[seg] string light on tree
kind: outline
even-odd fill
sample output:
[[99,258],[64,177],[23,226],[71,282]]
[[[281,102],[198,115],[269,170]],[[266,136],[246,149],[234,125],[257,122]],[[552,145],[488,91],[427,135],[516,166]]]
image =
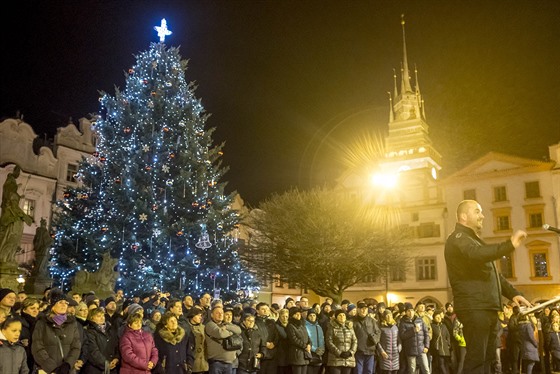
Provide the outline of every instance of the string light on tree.
[[64,201],[57,204],[60,212],[55,219],[57,244],[50,263],[51,273],[56,280],[71,279],[78,266],[85,270],[96,272],[102,253],[109,250],[113,258],[119,258],[119,286],[131,293],[155,287],[171,291],[181,286],[181,292],[212,289],[214,285],[207,274],[221,274],[216,280],[218,288],[226,289],[226,279],[235,279],[232,289],[251,282],[248,273],[244,271],[225,239],[239,222],[238,214],[231,207],[233,196],[225,194],[224,168],[221,163],[223,145],[214,145],[212,129],[205,124],[209,116],[194,93],[195,85],[186,80],[187,61],[181,58],[178,48],[166,46],[163,42],[171,34],[164,19],[160,25],[155,28],[161,43],[151,43],[149,49],[135,55],[135,64],[127,70],[124,89],[116,91],[114,96],[103,92],[100,98],[100,113],[93,126],[98,138],[96,156],[80,162],[79,173],[82,178],[80,186],[67,189]]

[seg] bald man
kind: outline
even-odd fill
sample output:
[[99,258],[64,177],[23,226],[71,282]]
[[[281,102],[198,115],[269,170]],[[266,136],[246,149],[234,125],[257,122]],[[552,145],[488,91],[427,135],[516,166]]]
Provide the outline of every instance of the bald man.
[[524,231],[516,230],[508,241],[496,244],[487,244],[479,236],[481,231],[484,218],[480,204],[474,200],[464,200],[458,205],[455,231],[447,239],[445,245],[445,257],[449,279],[453,293],[453,299],[454,309],[459,319],[464,325],[463,331],[467,347],[467,352],[464,364],[464,372],[472,374],[485,374],[491,372],[492,363],[495,358],[498,327],[498,313],[501,309],[503,296],[520,305],[530,306],[529,302],[497,271],[494,261],[505,255],[509,255],[522,244],[527,235]]

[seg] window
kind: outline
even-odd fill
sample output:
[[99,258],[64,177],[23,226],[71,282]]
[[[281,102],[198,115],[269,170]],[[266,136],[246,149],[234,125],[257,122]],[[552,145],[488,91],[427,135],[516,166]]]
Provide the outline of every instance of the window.
[[534,228],[541,228],[543,224],[542,213],[533,213],[529,215],[529,227]]
[[463,190],[463,196],[464,200],[476,200],[476,190],[474,189]]
[[425,223],[419,224],[421,225],[417,227],[417,237],[420,238],[428,238],[439,237],[440,235],[440,226],[432,222],[430,223]]
[[499,268],[502,275],[506,278],[512,278],[514,277],[513,266],[512,257],[509,255],[505,255],[500,258],[499,263]]
[[78,169],[78,165],[76,164],[70,164],[70,162],[67,166],[66,181],[71,182],[76,182],[75,176],[76,176]]
[[526,182],[525,185],[526,198],[537,198],[541,197],[540,192],[540,186],[538,181],[534,181],[532,182]]
[[533,205],[528,205],[524,206],[526,221],[526,225],[528,229],[541,229],[544,222],[544,210],[545,204],[535,204]]
[[497,202],[507,201],[507,197],[506,188],[505,186],[497,186],[499,187],[494,187],[494,201]]
[[403,282],[406,280],[405,275],[405,268],[401,267],[394,266],[390,268],[389,273],[389,281],[392,282]]
[[505,207],[503,208],[496,208],[492,209],[493,218],[494,222],[494,232],[511,231],[511,207]]
[[274,280],[274,286],[278,288],[283,288],[284,286],[282,279],[280,277],[276,277]]
[[531,275],[530,280],[549,280],[553,278],[550,273],[549,264],[549,255],[550,243],[538,240],[525,244],[528,250],[529,260]]
[[418,258],[416,261],[416,270],[417,280],[436,280],[436,257],[426,257],[424,258]]
[[35,200],[24,198],[23,202],[23,206],[22,209],[26,214],[30,216],[34,219],[35,218],[34,214],[35,210],[35,204],[36,204]]
[[548,261],[546,252],[537,252],[531,253],[532,267],[532,275],[538,278],[547,277],[549,276],[548,267]]
[[498,216],[497,219],[497,230],[499,231],[510,230],[509,217],[510,216]]

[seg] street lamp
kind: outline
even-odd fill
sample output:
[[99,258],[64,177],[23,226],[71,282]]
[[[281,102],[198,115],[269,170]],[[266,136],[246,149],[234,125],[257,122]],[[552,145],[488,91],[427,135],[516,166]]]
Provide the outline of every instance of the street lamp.
[[16,279],[16,280],[18,284],[18,291],[23,291],[24,287],[26,281],[22,274],[20,274]]

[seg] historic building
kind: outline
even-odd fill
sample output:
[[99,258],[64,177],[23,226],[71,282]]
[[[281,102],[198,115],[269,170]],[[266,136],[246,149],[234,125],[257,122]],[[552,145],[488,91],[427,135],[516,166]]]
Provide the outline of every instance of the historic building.
[[517,229],[527,230],[529,236],[524,245],[509,257],[502,258],[497,265],[507,278],[532,301],[548,298],[560,294],[560,280],[559,235],[543,229],[544,222],[557,227],[560,210],[558,205],[560,178],[560,144],[550,146],[550,161],[539,161],[495,153],[490,153],[443,180],[439,180],[441,157],[429,137],[429,127],[425,117],[424,104],[418,83],[418,75],[415,70],[414,86],[411,81],[408,65],[404,23],[403,19],[403,58],[400,83],[394,74],[394,89],[390,99],[389,132],[385,142],[385,156],[378,166],[378,171],[386,180],[397,181],[392,186],[380,184],[373,188],[369,182],[371,176],[353,171],[342,176],[339,185],[340,191],[362,197],[365,203],[371,195],[376,196],[376,203],[394,208],[398,216],[397,223],[414,236],[414,245],[409,254],[409,266],[405,272],[389,270],[385,277],[349,288],[344,296],[351,300],[370,298],[390,303],[408,301],[414,303],[421,301],[439,306],[452,299],[444,256],[444,244],[447,237],[454,229],[456,218],[455,209],[462,199],[477,199],[482,206],[485,220],[482,238],[489,243],[504,241]]

